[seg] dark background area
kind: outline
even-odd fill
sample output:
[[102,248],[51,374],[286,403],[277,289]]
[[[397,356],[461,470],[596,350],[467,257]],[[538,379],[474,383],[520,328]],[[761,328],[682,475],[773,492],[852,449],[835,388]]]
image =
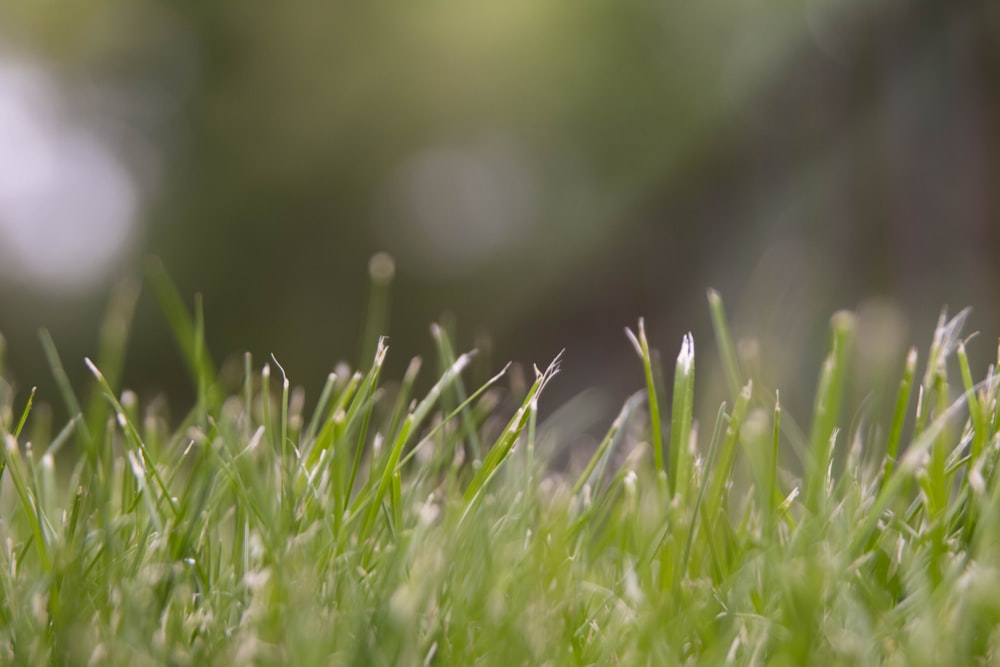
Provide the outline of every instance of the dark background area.
[[[370,3],[102,1],[57,4],[8,2],[0,4],[0,329],[8,340],[8,364],[21,392],[38,383],[44,399],[56,403],[36,335],[40,325],[50,328],[74,379],[84,382],[83,355],[92,355],[112,282],[140,272],[144,256],[158,255],[184,295],[204,294],[209,348],[218,360],[250,350],[261,363],[273,351],[295,382],[315,391],[338,360],[355,361],[361,346],[369,257],[384,250],[396,259],[390,321],[391,373],[399,374],[410,356],[434,350],[426,326],[448,311],[457,323],[459,348],[469,348],[488,331],[494,369],[508,360],[543,365],[565,347],[564,376],[552,386],[555,402],[594,385],[618,398],[641,385],[640,368],[621,329],[645,315],[652,341],[670,362],[685,332],[693,329],[702,369],[715,358],[704,293],[709,285],[721,291],[738,334],[760,338],[763,365],[775,386],[812,387],[833,309],[850,308],[862,313],[861,358],[899,367],[907,344],[926,346],[940,307],[975,307],[971,326],[987,333],[970,351],[983,364],[993,357],[1000,321],[996,300],[1000,236],[1000,12],[997,3],[827,0],[680,3],[648,0]],[[148,289],[139,302],[124,379],[134,389],[190,400],[190,383]],[[787,398],[808,406],[810,395]]]

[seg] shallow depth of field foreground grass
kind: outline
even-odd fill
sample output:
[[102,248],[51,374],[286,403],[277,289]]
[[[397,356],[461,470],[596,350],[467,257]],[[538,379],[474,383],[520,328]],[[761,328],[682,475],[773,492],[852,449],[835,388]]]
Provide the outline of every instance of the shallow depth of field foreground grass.
[[562,444],[546,442],[537,406],[559,363],[539,371],[514,410],[497,406],[502,373],[481,389],[468,384],[469,354],[456,355],[446,335],[435,327],[441,373],[429,393],[413,396],[418,363],[394,383],[380,377],[387,348],[379,342],[371,367],[330,377],[321,396],[306,401],[292,389],[277,362],[247,359],[243,384],[226,396],[203,346],[201,307],[191,316],[162,277],[154,285],[198,389],[198,402],[176,430],[170,430],[161,404],[118,387],[131,294],[125,289],[112,304],[100,357],[88,363],[96,382],[84,395],[68,385],[53,341],[41,335],[71,421],[49,428],[46,411],[32,410],[27,392],[0,381],[3,493],[0,508],[0,661],[26,664],[497,665],[542,664],[1000,664],[1000,517],[998,384],[992,367],[976,381],[960,338],[964,315],[940,322],[929,353],[907,355],[893,412],[878,416],[842,402],[855,326],[850,313],[833,316],[830,351],[817,386],[781,389],[816,396],[812,415],[782,415],[775,391],[742,375],[717,294],[710,295],[716,342],[731,394],[714,423],[694,423],[695,346],[686,336],[667,383],[653,363],[642,324],[627,336],[637,349],[636,380],[647,388],[627,402],[585,470],[578,475],[552,474],[545,459]]

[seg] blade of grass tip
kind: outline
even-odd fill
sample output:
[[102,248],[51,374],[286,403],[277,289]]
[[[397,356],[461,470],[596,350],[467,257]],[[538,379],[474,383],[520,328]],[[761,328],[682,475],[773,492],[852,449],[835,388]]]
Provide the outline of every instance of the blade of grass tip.
[[488,380],[466,399],[464,403],[456,408],[442,419],[425,435],[421,438],[419,442],[404,455],[397,465],[397,469],[401,467],[417,454],[417,452],[423,444],[429,441],[447,424],[457,417],[460,412],[470,406],[487,390],[502,378],[507,372],[512,365],[509,361],[501,371]]
[[710,475],[716,458],[723,431],[723,425],[726,420],[726,404],[723,400],[720,406],[715,423],[710,441],[709,450],[693,511],[691,521],[688,527],[685,545],[679,571],[683,575],[687,574],[688,566],[693,548],[696,530],[699,522]]
[[977,461],[984,448],[987,436],[986,411],[988,407],[981,402],[980,395],[976,392],[967,355],[965,342],[961,342],[958,347],[957,354],[961,375],[967,398],[973,429],[973,437],[970,448],[971,461]]
[[928,362],[923,381],[924,386],[929,390],[933,385],[937,374],[943,371],[947,359],[955,350],[961,341],[961,332],[967,319],[971,312],[971,308],[966,307],[948,321],[946,309],[941,312],[934,334],[928,358]]
[[[852,543],[852,558],[857,557],[859,550],[869,543],[885,511],[906,487],[908,483],[926,464],[927,453],[936,442],[946,427],[965,408],[967,397],[963,394],[935,417],[922,433],[916,436],[903,454],[898,467],[898,472],[886,481],[876,499],[855,532],[855,537]],[[978,390],[987,386],[988,381],[983,381],[974,386]]]
[[[519,424],[515,430],[519,433],[530,423],[532,413],[537,413],[538,405],[538,400],[545,387],[559,371],[562,352],[560,352],[543,373],[536,365],[534,368],[536,380],[522,404],[522,415]],[[472,482],[476,482],[476,478],[485,483],[500,466],[507,457],[516,441],[517,437],[502,438],[502,445],[492,447],[477,472]],[[507,437],[512,434],[514,430],[506,429]]]
[[115,410],[118,423],[130,443],[142,455],[144,463],[149,463],[143,468],[149,470],[151,476],[160,492],[160,495],[170,507],[173,514],[177,515],[178,508],[166,484],[159,473],[134,423],[128,418],[126,410],[112,392],[101,372],[89,358],[84,358],[85,364],[96,380]]
[[26,439],[24,447],[24,454],[23,459],[26,470],[26,474],[25,478],[28,482],[32,497],[36,504],[36,512],[43,528],[47,530],[46,535],[52,537],[55,533],[47,519],[44,515],[44,501],[40,489],[40,478],[31,441]]
[[18,438],[25,424],[30,413],[37,390],[37,387],[32,387],[24,408],[17,424],[13,432],[13,437]]
[[355,371],[347,379],[336,398],[333,406],[330,412],[330,419],[334,418],[335,416],[348,410],[349,403],[353,406],[351,402],[366,376],[362,375],[359,371]]
[[[333,403],[329,410],[324,424],[319,430],[315,441],[308,454],[305,467],[313,472],[321,459],[327,463],[323,464],[331,468],[334,482],[333,493],[338,502],[346,502],[346,496],[350,494],[350,489],[344,490],[343,486],[348,476],[348,458],[345,452],[334,456],[331,448],[337,448],[339,443],[343,442],[346,430],[348,404],[354,396],[361,384],[363,376],[357,370],[343,381],[338,377],[335,383]],[[346,368],[340,372],[345,374],[351,372]]]
[[[942,391],[947,392],[947,362],[959,343],[962,328],[972,309],[966,308],[949,320],[946,309],[941,310],[928,355],[927,365],[918,396],[918,409],[914,427],[914,437],[923,432],[927,419],[945,409],[950,398],[948,394],[942,395]],[[942,439],[947,435],[942,429],[940,442],[931,450],[931,465],[927,468],[928,476],[922,482],[935,513],[941,505],[944,482],[944,467],[947,445]]]
[[[946,507],[949,494],[946,466],[950,439],[947,428],[942,428],[939,433],[931,450],[930,460],[927,466],[927,475],[920,480],[924,487],[928,510],[932,518],[937,518],[941,516]],[[950,392],[944,363],[935,377],[934,395],[936,399],[935,414],[941,414],[947,410],[950,400]]]
[[[931,455],[926,476],[919,480],[925,488],[924,498],[929,523],[927,532],[930,545],[930,558],[926,570],[932,584],[937,587],[944,575],[945,566],[943,560],[948,552],[946,517],[953,484],[954,473],[949,473],[947,463],[953,441],[951,429],[947,424],[940,431],[931,448]],[[951,394],[943,362],[940,371],[936,376],[937,415],[948,411]],[[967,394],[962,393],[962,400],[968,404]]]
[[79,415],[70,419],[50,443],[46,450],[45,455],[54,457],[70,439],[76,427],[76,421],[83,418]]
[[[465,409],[460,412],[460,421],[465,439],[466,455],[473,464],[482,460],[482,447],[478,435],[476,426],[469,411]],[[448,336],[444,329],[437,324],[431,324],[431,333],[437,346],[439,357],[442,363],[442,370],[450,366],[454,361],[454,352]],[[457,378],[450,389],[456,405],[461,405],[465,403],[467,395],[461,378]]]
[[355,445],[351,471],[343,490],[342,508],[346,506],[358,474],[372,412],[374,408],[375,398],[381,371],[384,365],[388,350],[385,337],[381,337],[378,341],[376,348],[372,367],[368,374],[364,392],[359,395],[348,414],[348,425],[354,421],[356,413],[355,406],[360,410],[362,406],[366,406],[362,419],[357,440]]
[[312,447],[321,422],[326,414],[332,400],[334,387],[338,378],[335,373],[331,372],[328,375],[316,404],[314,410],[301,441],[304,453],[308,454]]
[[558,372],[562,351],[543,372],[535,367],[536,379],[520,407],[510,421],[498,440],[488,453],[466,489],[464,496],[466,506],[459,521],[460,525],[469,513],[488,484],[499,470],[530,420],[531,412],[537,412],[538,399],[545,387]]
[[776,391],[774,408],[771,450],[771,458],[769,464],[769,496],[770,502],[768,506],[772,514],[770,518],[771,522],[769,528],[773,529],[773,521],[776,517],[777,506],[782,502],[783,497],[778,486],[778,465],[780,449],[781,421],[782,410],[780,403],[780,393]]
[[668,481],[676,496],[684,500],[687,495],[690,483],[692,454],[690,449],[693,418],[694,372],[695,356],[693,336],[689,333],[684,336],[675,367],[673,405],[671,423],[671,433]]
[[465,518],[469,513],[483,491],[498,471],[527,425],[531,414],[538,407],[535,401],[539,384],[536,383],[525,398],[524,403],[518,408],[476,472],[465,491],[465,509],[458,521],[459,525],[465,522]]
[[4,441],[3,455],[9,475],[12,480],[31,529],[35,546],[43,570],[48,574],[52,569],[52,563],[48,548],[48,542],[45,535],[39,512],[38,499],[32,495],[24,470],[24,463],[20,453],[17,439],[9,434],[5,434]]
[[530,493],[533,488],[534,480],[535,452],[537,429],[537,400],[533,405],[533,409],[529,411],[527,427],[527,434],[525,450],[524,482],[523,490],[525,499],[530,498]]
[[146,264],[146,274],[164,316],[171,330],[196,389],[213,386],[215,374],[213,364],[207,353],[202,349],[204,345],[203,326],[200,334],[177,289],[160,261],[151,257]]
[[774,500],[771,491],[771,467],[774,429],[766,410],[757,408],[751,411],[744,424],[740,439],[743,446],[744,458],[749,470],[756,513],[760,516],[765,535],[770,534],[765,530],[769,527],[773,512]]
[[174,540],[171,549],[171,559],[180,560],[185,555],[197,551],[197,534],[204,529],[204,523],[197,518],[203,516],[206,507],[215,488],[213,475],[206,475],[202,473],[202,466],[212,458],[207,454],[195,457],[195,463],[185,486],[179,495],[181,504],[180,508],[181,516],[175,523],[180,529],[185,523],[188,528],[174,531]]
[[[393,473],[391,479],[390,496],[392,511],[395,526],[403,526],[402,490],[401,487],[401,474],[398,470]],[[393,538],[395,542],[395,534]]]
[[662,423],[660,414],[659,401],[653,377],[653,372],[648,343],[644,327],[644,321],[641,317],[638,322],[638,336],[626,327],[625,331],[627,336],[634,347],[642,363],[646,381],[650,416],[651,438],[651,445],[654,452],[654,462],[656,471],[663,484],[667,484],[667,473],[664,459],[662,433]]
[[281,412],[279,426],[279,434],[283,458],[286,452],[288,439],[287,434],[288,405],[290,385],[287,375],[283,367],[273,353],[269,356],[281,373],[282,379],[282,397],[280,406]]
[[46,528],[54,541],[57,534],[54,528],[48,521],[48,517],[57,516],[58,511],[56,498],[57,488],[56,474],[54,460],[51,455],[45,454],[40,459],[39,469],[41,509],[42,516],[46,518]]
[[272,451],[276,450],[274,439],[274,434],[270,411],[270,379],[271,371],[269,363],[265,363],[260,373],[261,383],[260,389],[261,411],[261,420],[265,430],[265,435],[268,442],[271,443]]
[[807,462],[807,473],[804,482],[805,505],[812,513],[817,513],[826,496],[826,477],[831,461],[832,448],[831,441],[838,422],[851,345],[856,324],[856,317],[848,311],[840,311],[831,318],[832,341],[830,351],[822,366],[814,406],[812,427],[810,437],[810,455]]
[[379,339],[387,333],[389,299],[395,271],[395,263],[391,255],[385,252],[377,252],[371,256],[368,266],[369,280],[369,295],[367,307],[367,313],[358,364],[359,368],[370,361],[375,354]]
[[[343,424],[346,419],[346,414],[345,410],[349,400],[353,397],[362,380],[361,373],[354,372],[343,384],[338,393],[337,385],[341,379],[334,374],[330,374],[334,379],[332,404],[327,412],[323,426],[319,428],[314,441],[309,449],[306,464],[310,471],[317,464],[324,451],[335,445],[341,437]],[[345,457],[341,456],[337,460],[337,464]],[[346,478],[346,473],[338,479]],[[345,464],[343,470],[347,469]]]
[[[141,282],[128,278],[120,281],[114,286],[99,333],[97,362],[109,384],[116,392],[120,390],[121,378],[124,366],[128,338],[137,303],[141,290]],[[98,430],[107,418],[108,404],[96,391],[89,398],[87,409],[87,421],[91,430]]]
[[[392,475],[411,434],[417,431],[437,403],[442,393],[450,384],[469,364],[474,356],[474,350],[460,356],[452,366],[442,376],[404,421],[399,434],[392,443],[389,455],[382,467],[374,497],[364,498],[368,503],[368,510],[363,524],[362,535],[367,535],[371,529],[391,481]],[[362,495],[355,502],[356,506],[362,499]]]
[[82,485],[77,484],[75,490],[68,513],[68,517],[63,521],[63,540],[67,543],[74,543],[78,535],[77,531],[84,501],[85,492]]
[[148,475],[141,456],[136,454],[132,449],[126,452],[127,460],[134,477],[139,488],[139,493],[147,510],[150,520],[156,531],[162,535],[164,524],[154,499],[154,491],[149,487],[148,480]]
[[925,431],[927,423],[929,410],[925,407],[925,388],[923,384],[917,385],[917,393],[913,427],[912,436],[914,439]]
[[413,387],[422,365],[422,359],[419,357],[414,357],[408,365],[399,388],[386,436],[388,439],[393,440],[397,435],[408,405],[411,399]]
[[709,490],[705,499],[703,515],[707,521],[714,522],[719,512],[726,504],[729,481],[732,475],[740,432],[747,413],[753,390],[753,383],[751,379],[738,395],[728,422],[717,459],[712,466],[709,485]]
[[411,422],[411,430],[423,423],[439,400],[442,393],[468,366],[476,354],[476,350],[472,350],[460,356],[455,362],[441,377],[424,398],[416,407],[406,420]]
[[268,515],[272,504],[263,502],[265,497],[262,480],[252,474],[244,474],[239,468],[241,457],[255,450],[265,438],[265,430],[261,424],[250,438],[245,448],[234,456],[229,456],[227,451],[223,448],[208,447],[204,449],[214,460],[218,469],[227,477],[236,496],[241,501],[235,505],[249,521],[251,515],[258,520],[258,524],[266,530],[261,531],[266,535],[270,535],[273,522]]
[[[52,407],[45,402],[33,404],[30,431],[22,431],[22,437],[34,443],[47,445],[52,442],[53,412]],[[73,457],[78,460],[82,457]]]
[[[71,418],[83,414],[78,400],[67,375],[53,340],[49,332],[43,328],[39,332],[40,341],[49,366],[66,408]],[[95,441],[91,437],[90,431],[84,420],[81,418],[76,420],[76,428],[82,445],[92,461],[96,460],[97,453]]]
[[253,430],[252,408],[253,390],[252,357],[252,353],[246,352],[244,356],[244,402],[243,431],[244,439],[248,441]]
[[646,397],[644,390],[634,394],[627,399],[602,440],[572,488],[571,495],[575,496],[579,494],[585,485],[589,485],[593,490],[602,478],[605,467],[620,439],[620,432],[622,427]]
[[[961,443],[954,448],[948,462],[948,475],[953,475],[958,467],[965,466],[965,473],[962,478],[958,499],[953,505],[952,514],[959,511],[965,515],[961,520],[963,537],[967,541],[971,541],[982,507],[981,503],[972,501],[979,496],[984,487],[982,471],[985,467],[984,453],[986,445],[994,436],[989,412],[996,386],[994,378],[994,367],[990,365],[985,381],[986,389],[977,392],[973,383],[964,342],[959,348],[958,355],[966,398],[969,405],[972,430],[968,453],[962,457],[964,447]],[[945,521],[950,525],[954,522],[950,515]]]
[[897,395],[889,434],[886,445],[886,451],[881,483],[880,487],[884,488],[888,479],[894,471],[903,429],[912,389],[918,357],[917,349],[911,347],[907,355],[903,375]]
[[194,343],[193,347],[197,381],[197,403],[199,410],[199,421],[203,421],[209,410],[215,407],[214,392],[214,371],[207,357],[205,337],[204,299],[202,293],[195,293],[194,298]]
[[291,485],[293,477],[292,471],[294,467],[291,458],[288,454],[289,444],[287,434],[287,430],[289,391],[290,384],[284,369],[272,352],[271,358],[281,373],[282,379],[282,392],[280,408],[281,410],[279,428],[280,455],[282,478],[283,500],[291,505],[290,499],[292,492]]
[[723,365],[723,370],[732,400],[735,400],[744,384],[735,347],[733,343],[725,312],[724,305],[720,295],[715,289],[709,289],[707,295],[713,328],[717,345]]

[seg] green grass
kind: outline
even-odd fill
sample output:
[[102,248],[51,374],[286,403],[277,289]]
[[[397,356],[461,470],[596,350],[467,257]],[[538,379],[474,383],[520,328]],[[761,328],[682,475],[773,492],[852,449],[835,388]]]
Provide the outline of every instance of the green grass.
[[889,415],[866,414],[848,403],[855,320],[848,312],[832,317],[830,348],[816,387],[781,388],[815,397],[812,415],[783,416],[777,390],[741,370],[719,294],[708,294],[720,362],[699,357],[699,367],[720,366],[728,395],[708,429],[695,419],[695,345],[684,337],[668,388],[641,320],[635,333],[637,394],[627,401],[582,472],[552,470],[548,457],[563,444],[538,407],[560,364],[553,360],[505,413],[505,368],[480,388],[467,384],[472,353],[456,354],[445,327],[432,328],[441,372],[426,395],[414,395],[421,364],[416,360],[398,382],[381,376],[388,349],[372,330],[366,367],[330,377],[314,404],[294,390],[277,360],[246,360],[242,385],[226,388],[206,351],[200,300],[190,313],[163,273],[154,266],[150,276],[198,395],[182,423],[171,428],[160,403],[120,387],[124,345],[138,290],[128,284],[115,294],[87,395],[78,396],[47,333],[41,336],[69,421],[56,427],[32,403],[33,394],[0,381],[0,475],[0,662],[25,664],[496,665],[845,664],[999,664],[1000,655],[1000,515],[998,386],[992,365],[977,383],[960,337],[966,313],[940,321],[921,377],[916,350],[899,359],[903,375]]

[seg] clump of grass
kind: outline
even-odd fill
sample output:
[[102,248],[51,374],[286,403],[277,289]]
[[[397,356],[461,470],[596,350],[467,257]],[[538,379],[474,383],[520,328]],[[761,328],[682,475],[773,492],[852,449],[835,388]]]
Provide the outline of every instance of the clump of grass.
[[309,411],[276,360],[246,360],[243,384],[227,394],[206,351],[200,300],[191,314],[161,271],[151,278],[192,377],[198,400],[179,426],[171,429],[160,405],[120,388],[121,353],[137,291],[126,287],[114,298],[100,359],[86,362],[95,379],[88,396],[77,397],[50,337],[41,337],[70,419],[55,432],[32,409],[33,398],[0,381],[2,499],[0,503],[0,661],[27,664],[457,664],[991,664],[1000,661],[1000,504],[997,382],[992,365],[976,383],[959,333],[966,314],[939,323],[921,380],[916,350],[909,351],[886,431],[846,425],[844,399],[855,326],[852,314],[832,318],[830,352],[822,367],[807,435],[801,441],[783,427],[778,394],[741,370],[719,296],[710,292],[709,305],[729,396],[709,431],[695,421],[695,345],[690,334],[681,343],[670,387],[662,386],[644,326],[628,334],[638,352],[637,378],[646,388],[628,400],[578,477],[550,474],[538,405],[559,361],[541,369],[500,431],[488,428],[505,371],[469,390],[462,379],[474,353],[456,354],[445,328],[433,328],[442,373],[426,395],[413,397],[419,360],[394,385],[381,377],[388,348],[373,330],[367,367],[331,375]]

